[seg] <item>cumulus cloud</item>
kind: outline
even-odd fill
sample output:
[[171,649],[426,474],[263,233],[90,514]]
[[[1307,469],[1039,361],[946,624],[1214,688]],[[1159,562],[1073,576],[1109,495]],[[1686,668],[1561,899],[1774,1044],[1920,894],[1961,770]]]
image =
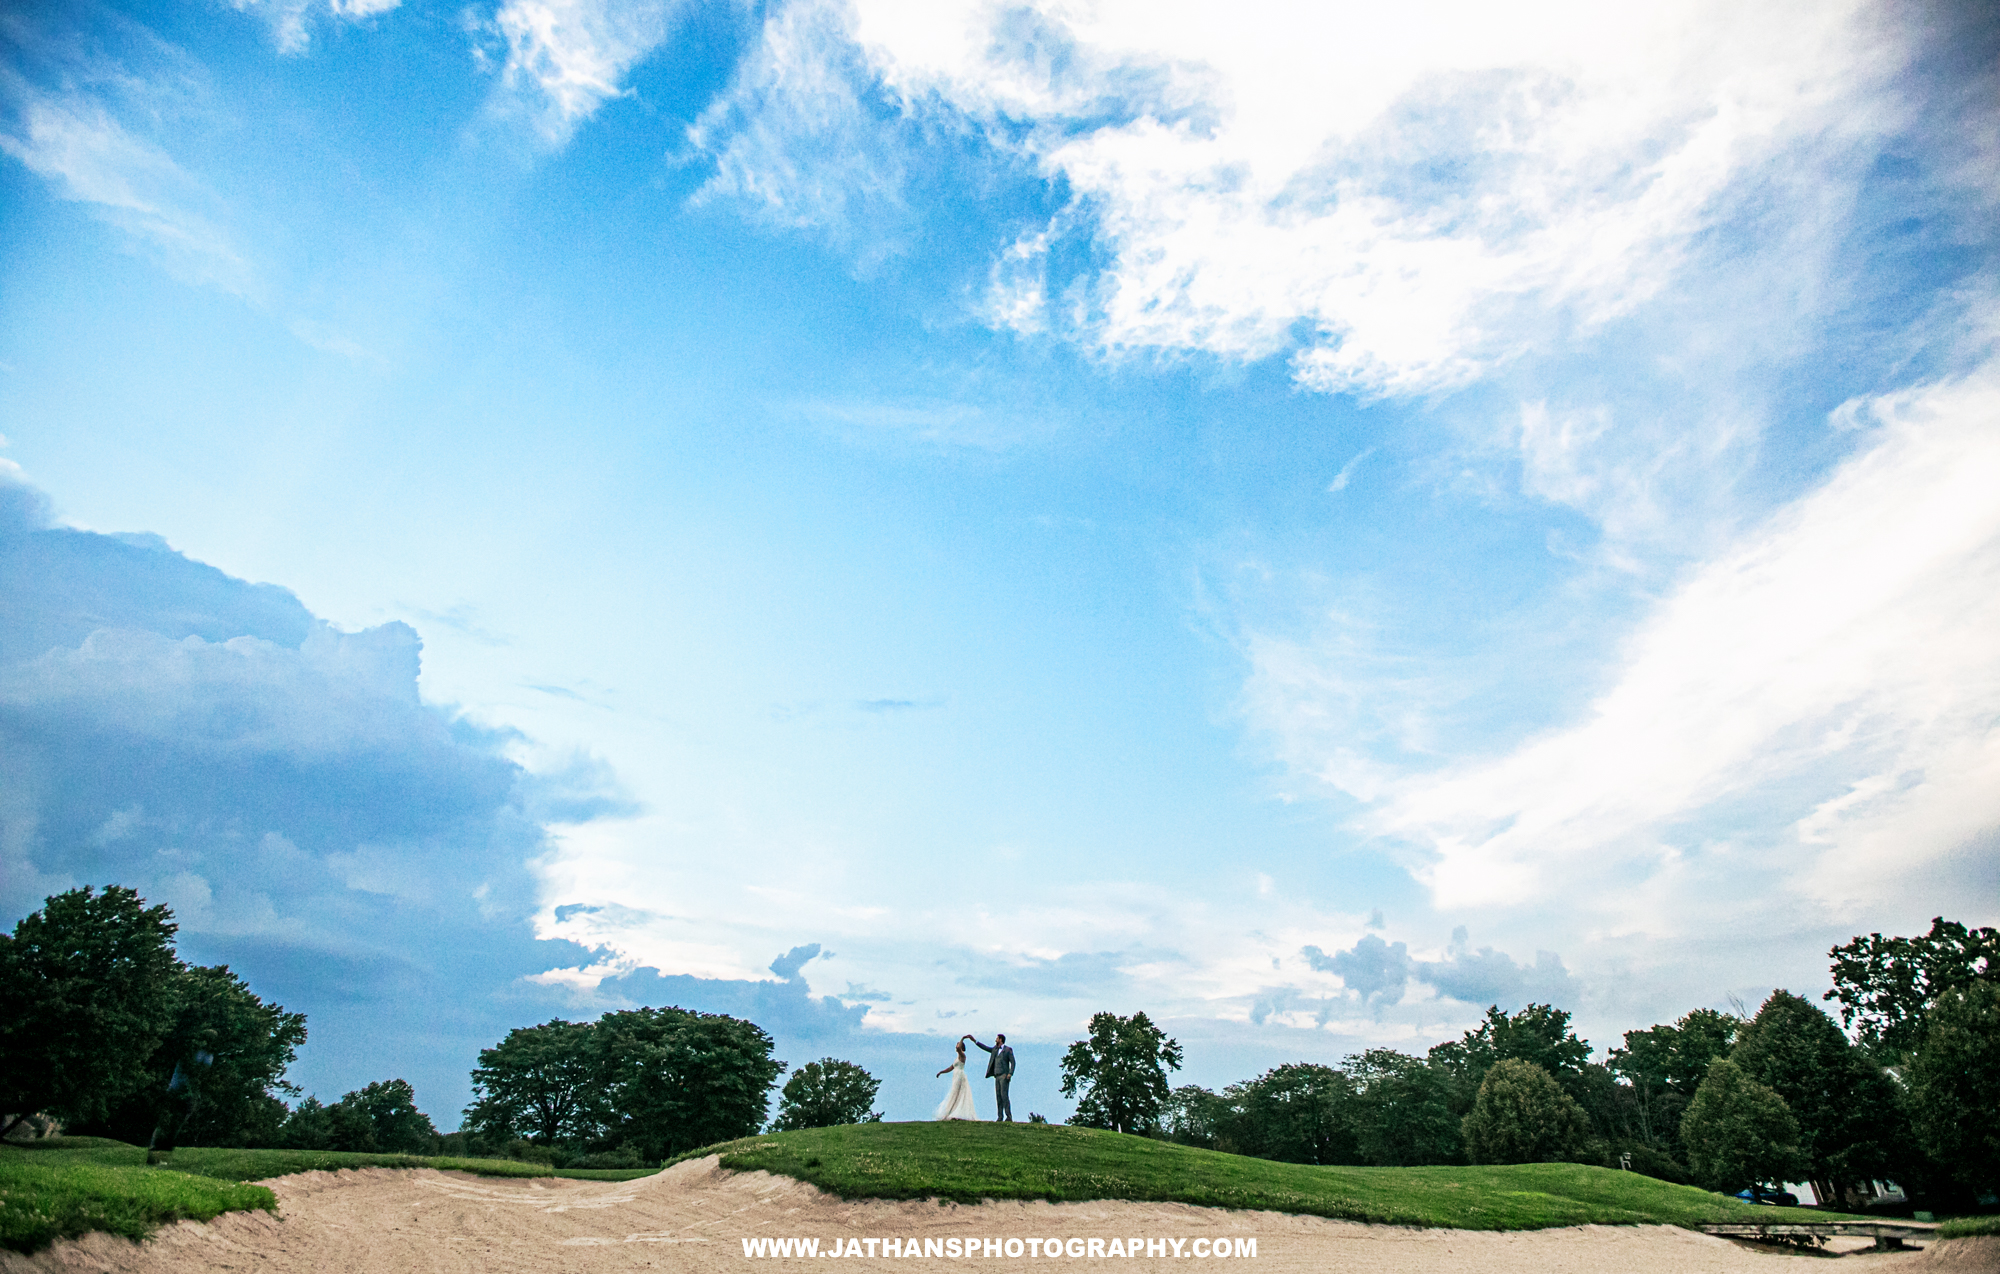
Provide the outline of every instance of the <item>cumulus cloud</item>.
[[1338,975],[1345,986],[1363,999],[1392,1004],[1400,1000],[1414,967],[1404,942],[1389,944],[1373,934],[1365,934],[1350,950],[1338,951],[1329,956],[1316,945],[1305,946],[1300,953],[1314,970]]
[[1388,943],[1371,933],[1362,935],[1351,948],[1328,954],[1316,945],[1306,945],[1299,953],[1314,971],[1339,976],[1342,986],[1366,1004],[1379,1008],[1401,1002],[1411,981],[1427,983],[1441,996],[1470,1005],[1496,1004],[1510,1010],[1528,1002],[1569,1003],[1578,990],[1558,954],[1540,950],[1533,965],[1518,965],[1512,957],[1489,946],[1472,950],[1466,926],[1455,928],[1450,943],[1439,960],[1413,959],[1405,942]]
[[[1698,0],[1629,12],[1561,2],[1503,10],[1451,0],[1395,8],[1270,3],[1225,9],[1117,3],[1090,6],[809,0],[773,9],[762,48],[695,138],[720,164],[712,189],[750,199],[777,221],[821,225],[854,219],[853,207],[896,204],[904,170],[878,99],[927,139],[969,129],[1028,173],[1070,192],[1068,206],[995,248],[986,317],[1005,328],[1061,331],[1102,351],[1142,348],[1253,360],[1291,348],[1299,383],[1321,390],[1416,394],[1461,384],[1566,330],[1588,330],[1627,313],[1673,281],[1696,241],[1728,217],[1748,184],[1767,202],[1776,188],[1749,181],[1806,167],[1817,174],[1802,190],[1840,181],[1893,113],[1875,95],[1901,51],[1860,4],[1739,7]],[[1096,247],[1082,273],[1063,273],[1078,241]]]
[[612,778],[581,762],[541,783],[504,754],[513,738],[421,701],[417,685],[422,641],[400,622],[350,634],[325,625],[283,589],[245,583],[174,552],[153,536],[106,536],[47,524],[47,501],[17,481],[0,485],[0,754],[0,905],[14,918],[40,905],[43,895],[81,884],[123,883],[174,907],[190,957],[235,962],[262,992],[310,1013],[316,1034],[302,1077],[337,1074],[352,1087],[356,1068],[395,1067],[448,1101],[464,1088],[464,1057],[536,1009],[506,1003],[542,993],[512,980],[550,962],[531,931],[536,885],[528,863],[545,850],[547,817],[587,818],[619,800],[587,790]]

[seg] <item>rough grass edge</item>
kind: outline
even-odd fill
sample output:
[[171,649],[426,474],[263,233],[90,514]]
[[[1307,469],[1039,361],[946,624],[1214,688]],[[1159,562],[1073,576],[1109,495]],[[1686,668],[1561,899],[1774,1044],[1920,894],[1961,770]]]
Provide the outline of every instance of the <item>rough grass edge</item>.
[[1937,1232],[1939,1239],[1965,1238],[1991,1236],[2000,1236],[2000,1215],[1987,1215],[1954,1218],[1941,1223]]
[[185,1220],[207,1222],[227,1212],[260,1210],[276,1212],[276,1196],[266,1187],[138,1167],[88,1164],[16,1164],[12,1172],[0,1172],[0,1247],[29,1255],[62,1241],[101,1231],[139,1243],[163,1226]]

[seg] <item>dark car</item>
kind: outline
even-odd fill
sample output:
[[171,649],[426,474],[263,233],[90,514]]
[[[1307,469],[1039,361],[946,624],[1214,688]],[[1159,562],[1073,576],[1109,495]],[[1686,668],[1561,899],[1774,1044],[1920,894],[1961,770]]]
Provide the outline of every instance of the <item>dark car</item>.
[[1734,1197],[1756,1204],[1774,1206],[1798,1206],[1798,1201],[1795,1196],[1787,1192],[1758,1187],[1753,1187],[1738,1192]]

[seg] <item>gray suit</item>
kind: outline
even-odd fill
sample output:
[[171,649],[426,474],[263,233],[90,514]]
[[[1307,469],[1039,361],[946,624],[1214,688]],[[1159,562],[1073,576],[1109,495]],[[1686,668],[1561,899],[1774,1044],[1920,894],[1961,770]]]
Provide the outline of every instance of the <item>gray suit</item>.
[[996,1107],[996,1121],[1013,1122],[1008,1089],[1016,1066],[1012,1047],[1003,1043],[993,1046],[988,1046],[974,1039],[974,1045],[990,1054],[985,1076],[995,1081]]

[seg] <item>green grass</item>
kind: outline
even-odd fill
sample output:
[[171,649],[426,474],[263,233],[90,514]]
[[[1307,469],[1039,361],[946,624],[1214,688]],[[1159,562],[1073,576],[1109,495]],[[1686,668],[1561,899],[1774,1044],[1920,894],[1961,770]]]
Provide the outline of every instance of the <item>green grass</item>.
[[521,1161],[308,1151],[183,1148],[148,1167],[144,1148],[99,1138],[53,1138],[37,1142],[0,1144],[0,1246],[29,1253],[59,1240],[99,1230],[138,1240],[164,1224],[184,1219],[206,1221],[225,1211],[276,1208],[271,1190],[247,1183],[305,1171],[375,1167],[453,1170],[500,1177],[561,1177],[594,1180],[630,1180],[654,1170],[560,1170]]
[[1986,1215],[1954,1218],[1941,1223],[1938,1232],[1939,1238],[1963,1238],[2000,1235],[2000,1215]]
[[[1128,1199],[1307,1214],[1375,1223],[1484,1230],[1520,1230],[1584,1224],[1670,1224],[1691,1228],[1705,1222],[1771,1221],[1775,1210],[1632,1173],[1571,1164],[1404,1168],[1320,1167],[1286,1164],[1190,1148],[1134,1136],[1056,1125],[928,1123],[868,1124],[752,1137],[692,1152],[681,1159],[719,1152],[724,1168],[761,1169],[807,1181],[845,1198],[926,1198],[962,1202],[1001,1198],[1062,1200]],[[1813,1219],[1846,1219],[1815,1212]]]
[[0,1247],[31,1253],[58,1240],[100,1230],[138,1240],[164,1224],[184,1219],[206,1221],[226,1211],[275,1208],[275,1198],[268,1188],[146,1168],[141,1150],[139,1165],[93,1163],[50,1153],[38,1155],[0,1154]]

